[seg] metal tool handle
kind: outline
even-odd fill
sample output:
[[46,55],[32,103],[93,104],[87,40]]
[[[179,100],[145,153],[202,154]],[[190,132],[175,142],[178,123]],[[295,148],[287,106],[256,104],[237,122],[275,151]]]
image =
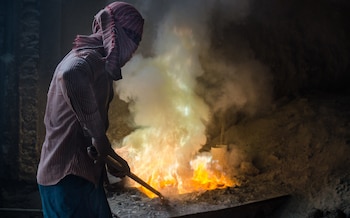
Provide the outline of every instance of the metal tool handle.
[[[161,200],[165,200],[164,196],[158,191],[144,181],[140,178],[131,172],[130,172],[126,174],[126,175],[135,181],[149,190],[158,196]],[[118,170],[122,169],[122,166],[119,162],[109,155],[108,154],[105,160],[109,165],[117,169]]]

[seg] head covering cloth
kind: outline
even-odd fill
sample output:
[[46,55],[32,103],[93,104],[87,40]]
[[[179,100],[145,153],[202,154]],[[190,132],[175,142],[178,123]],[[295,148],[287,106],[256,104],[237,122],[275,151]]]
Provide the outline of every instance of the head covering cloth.
[[103,57],[105,61],[105,69],[112,77],[114,81],[122,78],[121,72],[120,68],[124,66],[127,61],[129,61],[133,54],[136,50],[142,37],[144,20],[138,11],[130,4],[123,2],[113,2],[97,13],[94,18],[92,26],[92,34],[88,36],[78,35],[74,42],[74,49],[103,47],[104,51]]

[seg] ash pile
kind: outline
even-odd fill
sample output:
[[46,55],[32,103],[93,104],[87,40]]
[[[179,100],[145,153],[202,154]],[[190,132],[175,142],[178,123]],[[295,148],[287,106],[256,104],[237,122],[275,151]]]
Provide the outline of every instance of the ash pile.
[[114,216],[122,218],[131,217],[220,217],[231,217],[235,214],[235,217],[279,217],[279,212],[288,201],[290,196],[276,188],[275,184],[270,184],[271,188],[266,188],[266,183],[264,189],[258,190],[252,186],[244,185],[238,187],[221,189],[185,194],[174,196],[166,197],[167,201],[163,202],[157,197],[152,199],[147,196],[136,188],[118,188],[108,192],[108,200]]

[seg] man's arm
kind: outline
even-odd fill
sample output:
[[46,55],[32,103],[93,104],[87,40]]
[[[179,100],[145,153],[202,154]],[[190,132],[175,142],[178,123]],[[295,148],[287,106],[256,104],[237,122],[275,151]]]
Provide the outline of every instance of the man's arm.
[[102,119],[99,110],[98,104],[92,86],[92,73],[87,63],[82,58],[77,60],[78,63],[62,74],[62,80],[61,84],[63,90],[66,90],[65,94],[76,115],[82,127],[92,138],[92,143],[96,148],[99,154],[100,158],[104,158],[109,155],[116,159],[124,166],[125,170],[130,171],[129,167],[126,161],[117,154],[115,152],[111,146],[110,142],[106,135],[105,131],[105,124]]

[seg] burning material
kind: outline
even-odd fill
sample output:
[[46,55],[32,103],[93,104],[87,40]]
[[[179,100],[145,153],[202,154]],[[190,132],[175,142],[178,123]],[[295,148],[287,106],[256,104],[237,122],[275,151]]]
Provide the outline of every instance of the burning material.
[[193,176],[192,181],[194,185],[192,186],[197,187],[201,187],[202,190],[212,190],[217,188],[221,188],[232,187],[236,185],[233,181],[227,177],[224,170],[223,169],[222,165],[214,159],[213,159],[211,155],[207,155],[209,156],[200,156],[196,159],[190,162],[192,167],[193,167]]
[[[164,168],[164,172],[158,168],[154,167],[158,170],[147,169],[149,173],[148,177],[144,178],[147,182],[149,184],[167,195],[171,195],[184,194],[194,192],[198,192],[237,186],[239,183],[228,176],[225,172],[225,168],[220,164],[223,160],[214,159],[211,153],[202,153],[195,156],[195,158],[189,162],[190,168],[185,171],[181,171],[181,166],[175,164],[174,169],[171,162],[169,162],[170,169]],[[148,189],[135,183],[130,183],[131,186],[137,187],[148,196],[152,198],[158,196]],[[142,173],[136,170],[140,175],[147,176],[147,172]],[[153,166],[156,166],[157,161],[155,161]],[[162,166],[166,166],[166,162]],[[172,174],[168,172],[174,172]]]
[[[169,16],[166,22],[161,26],[155,49],[156,53],[155,57],[145,58],[140,55],[135,56],[124,68],[124,79],[117,83],[117,92],[121,99],[129,103],[129,108],[134,118],[136,130],[123,139],[121,148],[116,151],[128,161],[133,172],[153,187],[167,195],[187,193],[235,186],[236,182],[231,179],[225,173],[217,160],[213,160],[211,153],[198,153],[199,149],[206,143],[206,125],[210,119],[210,110],[202,98],[195,93],[196,80],[202,73],[202,69],[198,59],[200,49],[204,44],[194,32],[194,27],[189,22],[180,24],[176,23],[174,17]],[[156,195],[140,187],[150,198]]]

